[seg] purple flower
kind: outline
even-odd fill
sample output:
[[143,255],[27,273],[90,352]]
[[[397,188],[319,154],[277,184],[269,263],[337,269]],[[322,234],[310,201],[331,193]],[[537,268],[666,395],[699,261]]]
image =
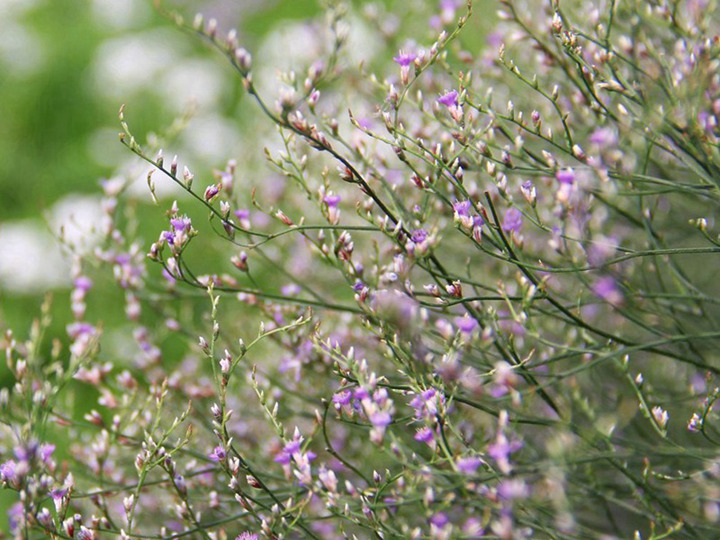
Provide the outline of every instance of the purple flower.
[[502,230],[506,232],[512,232],[519,233],[523,223],[522,218],[522,214],[516,207],[510,207],[506,212],[503,221],[502,226]]
[[462,528],[462,532],[469,538],[478,538],[483,536],[484,531],[482,525],[482,519],[474,517],[469,517],[465,522]]
[[284,447],[283,451],[288,454],[291,455],[300,451],[301,440],[297,439],[296,439],[287,443]]
[[531,205],[535,205],[537,197],[537,193],[534,185],[531,180],[526,180],[521,186],[521,192],[523,196]]
[[190,226],[191,226],[191,222],[190,218],[186,217],[180,218],[173,218],[169,221],[171,225],[175,231],[184,231],[189,230]]
[[614,305],[622,303],[623,299],[622,293],[617,286],[615,279],[610,276],[604,276],[597,280],[592,287],[592,290],[595,295],[607,302]]
[[405,53],[404,51],[400,50],[398,55],[392,58],[394,61],[402,67],[407,67],[414,62],[418,55],[411,53]]
[[216,446],[213,450],[208,456],[211,460],[217,462],[222,461],[226,459],[227,455],[226,451],[220,446]]
[[51,489],[50,494],[51,498],[55,501],[61,501],[67,494],[69,490],[68,488],[57,488],[52,490]]
[[601,148],[607,148],[613,146],[617,143],[617,137],[612,129],[607,127],[602,127],[596,129],[590,136],[589,140],[592,144],[596,145]]
[[68,334],[71,338],[76,339],[82,336],[91,336],[95,334],[96,330],[94,326],[88,323],[76,322],[68,325],[66,329]]
[[569,168],[567,169],[558,170],[555,175],[556,179],[562,184],[570,185],[574,183],[575,179],[575,175],[572,169]]
[[336,208],[341,200],[341,196],[337,195],[329,194],[323,198],[323,200],[328,206],[332,208]]
[[430,517],[430,523],[434,525],[439,528],[445,527],[444,526],[449,523],[449,519],[446,514],[442,513],[443,512],[439,512]]
[[161,239],[165,241],[168,245],[170,245],[174,244],[175,238],[175,236],[173,232],[169,231],[163,231],[161,235]]
[[74,280],[74,287],[85,292],[91,289],[93,284],[92,280],[86,276],[80,276]]
[[461,217],[469,217],[469,213],[472,206],[471,201],[467,200],[457,201],[453,203],[453,210],[456,216]]
[[348,390],[341,390],[333,395],[332,399],[333,403],[337,406],[345,406],[350,404],[352,396],[352,393]]
[[358,279],[353,286],[353,290],[356,292],[360,292],[366,287],[364,283],[360,280]]
[[414,438],[416,441],[423,442],[428,444],[434,440],[434,433],[428,426],[424,426],[418,429],[417,428]]
[[281,291],[282,295],[287,296],[294,296],[300,293],[301,292],[301,288],[296,284],[288,284],[281,287]]
[[456,464],[458,471],[466,475],[470,475],[475,473],[478,468],[483,462],[481,458],[473,456],[464,457],[457,460]]
[[176,278],[165,269],[163,269],[162,274],[162,275],[167,282],[172,285],[176,283]]
[[256,533],[252,533],[245,531],[236,537],[235,540],[258,540],[258,536]]
[[22,502],[17,502],[8,509],[7,513],[8,517],[8,521],[9,527],[11,532],[16,533],[20,530],[25,520],[25,514],[23,504]]
[[40,458],[42,462],[47,464],[50,460],[55,449],[55,445],[46,443],[40,445],[38,453]]
[[455,324],[462,333],[467,334],[471,334],[474,330],[478,328],[479,324],[474,318],[467,316],[457,317],[454,320]]
[[446,93],[438,98],[437,102],[447,107],[454,107],[458,106],[458,99],[459,93],[455,90]]
[[702,418],[696,413],[694,413],[688,423],[687,428],[690,432],[696,433],[701,431],[703,426],[703,422]]
[[444,401],[444,397],[433,388],[425,390],[415,396],[410,403],[410,406],[415,409],[415,416],[419,419],[423,418],[430,419],[434,419],[438,411],[438,405]]
[[463,201],[456,201],[453,205],[453,218],[454,222],[460,225],[464,229],[470,229],[473,227],[474,219],[470,214],[472,207],[472,203],[468,199]]
[[234,211],[234,215],[236,216],[239,221],[240,225],[243,229],[248,229],[251,227],[250,216],[250,209],[239,209]]
[[277,455],[274,459],[275,462],[278,463],[285,465],[290,463],[292,456],[284,451],[283,451]]
[[477,215],[473,217],[473,235],[477,241],[480,241],[482,228],[485,224],[484,220],[481,216]]
[[300,453],[302,438],[292,440],[285,445],[280,453],[275,457],[274,461],[283,464],[289,464],[294,455],[300,455]]
[[28,462],[32,461],[35,457],[37,453],[39,446],[37,442],[31,440],[27,442],[25,446],[21,446],[14,448],[13,452],[15,456],[18,460]]
[[13,460],[9,460],[0,465],[0,479],[4,482],[10,482],[15,479],[16,473],[16,464]]
[[427,239],[428,235],[427,231],[423,229],[417,229],[413,231],[412,230],[411,237],[412,242],[418,244],[423,242]]
[[204,198],[206,202],[210,202],[218,195],[219,191],[219,186],[214,184],[207,187],[204,194]]
[[391,424],[392,420],[391,414],[387,411],[380,410],[371,414],[369,418],[370,422],[376,427],[386,427]]
[[501,499],[506,500],[522,499],[529,496],[529,489],[527,485],[523,480],[517,479],[511,479],[500,482],[497,492]]
[[510,455],[521,449],[523,445],[521,441],[515,440],[509,441],[503,432],[499,432],[495,442],[489,445],[487,449],[487,453],[497,464],[501,471],[507,474],[511,469],[509,461]]
[[95,533],[91,530],[83,526],[82,525],[80,529],[77,533],[75,537],[78,540],[95,540]]

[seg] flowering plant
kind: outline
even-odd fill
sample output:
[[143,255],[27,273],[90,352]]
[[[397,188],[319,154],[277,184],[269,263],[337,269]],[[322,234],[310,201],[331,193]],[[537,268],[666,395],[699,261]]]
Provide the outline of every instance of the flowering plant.
[[[120,111],[122,143],[150,167],[146,179],[154,201],[159,176],[174,182],[177,195],[154,242],[145,245],[122,178],[103,182],[104,244],[76,265],[68,345],[42,346],[51,311],[48,304],[26,340],[6,331],[3,347],[16,384],[2,393],[5,455],[0,471],[3,487],[18,493],[9,524],[13,537],[94,538],[528,538],[708,538],[720,518],[717,451],[718,290],[712,269],[720,242],[713,230],[720,192],[718,41],[711,6],[702,0],[561,3],[500,0],[500,23],[481,54],[468,35],[474,5],[442,0],[427,42],[402,41],[414,18],[400,19],[374,4],[358,14],[340,2],[329,2],[313,43],[317,57],[280,74],[277,92],[256,78],[256,59],[215,21],[164,13],[174,25],[194,33],[226,58],[258,112],[255,138],[242,153],[212,172],[198,173],[164,156],[157,137],[143,144],[132,132],[131,112]],[[104,353],[102,324],[87,319],[86,296],[93,294],[92,266],[109,266],[123,295],[133,348],[120,358]],[[359,67],[347,47],[350,29],[362,23],[388,46]],[[73,396],[90,386],[98,406],[78,415]],[[74,441],[59,453],[59,440]]]

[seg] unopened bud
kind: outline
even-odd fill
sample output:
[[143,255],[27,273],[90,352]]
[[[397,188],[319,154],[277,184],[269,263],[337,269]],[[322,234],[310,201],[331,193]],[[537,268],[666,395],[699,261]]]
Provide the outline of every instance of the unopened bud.
[[245,49],[240,47],[235,49],[234,54],[236,63],[241,70],[246,73],[250,71],[252,66],[252,57],[250,53]]

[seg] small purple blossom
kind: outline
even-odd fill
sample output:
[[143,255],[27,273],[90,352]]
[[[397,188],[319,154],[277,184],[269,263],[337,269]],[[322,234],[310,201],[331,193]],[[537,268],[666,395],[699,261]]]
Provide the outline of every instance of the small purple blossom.
[[517,208],[511,206],[506,212],[503,221],[502,226],[502,230],[506,232],[512,232],[519,233],[523,223],[522,214]]
[[219,193],[220,187],[214,184],[207,187],[204,193],[204,198],[206,202],[211,202]]
[[449,108],[458,106],[458,98],[459,94],[455,89],[444,94],[437,99],[437,102]]
[[575,182],[575,174],[573,170],[569,168],[567,169],[562,169],[557,171],[555,175],[556,179],[560,184],[571,185]]
[[417,57],[417,55],[413,53],[407,53],[401,50],[400,50],[398,55],[392,58],[394,61],[402,67],[407,67],[415,61]]
[[301,446],[304,439],[300,434],[299,428],[296,428],[292,440],[286,443],[281,451],[275,456],[274,461],[283,465],[283,469],[288,477],[292,474],[299,481],[301,485],[308,485],[312,482],[311,467],[310,462],[317,457],[315,453],[311,451],[307,451],[303,452]]
[[602,149],[611,147],[617,144],[617,137],[615,133],[611,128],[606,127],[597,128],[590,136],[589,139],[590,143],[595,145]]
[[236,540],[258,540],[258,535],[255,533],[253,533],[245,531],[238,535],[235,539]]
[[515,440],[509,440],[501,430],[498,434],[494,443],[490,444],[487,449],[487,453],[496,463],[501,471],[506,474],[510,472],[511,468],[509,459],[510,455],[520,450],[523,445],[521,441]]
[[456,461],[456,465],[459,472],[466,475],[471,475],[475,473],[479,466],[484,462],[481,458],[474,456],[469,456],[460,458]]
[[88,323],[81,322],[77,322],[71,324],[67,326],[66,330],[68,334],[71,338],[76,339],[83,336],[93,336],[96,332],[96,328],[92,325]]
[[592,290],[595,295],[601,299],[613,305],[621,304],[623,300],[623,295],[618,287],[615,279],[611,276],[605,276],[598,279],[592,286]]
[[521,192],[528,203],[534,206],[537,201],[537,194],[535,186],[531,180],[526,180],[521,186]]
[[251,225],[250,218],[250,209],[238,209],[234,211],[234,214],[239,221],[240,227],[244,229],[250,229]]
[[58,488],[51,490],[49,494],[54,501],[62,501],[62,500],[67,494],[69,490],[69,489],[65,487],[66,488]]
[[86,526],[81,526],[79,531],[77,531],[75,538],[78,540],[95,540],[95,534],[92,530],[85,527]]
[[509,500],[523,499],[528,497],[530,493],[528,485],[522,479],[508,479],[500,482],[497,491],[498,495],[501,499],[511,501]]
[[462,333],[466,334],[470,334],[478,328],[479,324],[476,319],[468,316],[464,316],[462,317],[457,317],[453,320],[456,326]]
[[449,523],[449,519],[445,513],[439,512],[430,517],[430,523],[438,528],[442,528]]
[[433,388],[429,388],[416,395],[411,401],[410,405],[415,411],[415,415],[417,419],[421,419],[434,420],[439,410],[439,405],[444,402],[444,397]]
[[216,446],[213,450],[208,456],[211,460],[217,462],[224,461],[227,456],[225,449],[220,446]]
[[24,445],[16,447],[13,451],[13,453],[18,460],[26,462],[30,462],[36,457],[39,447],[38,442],[31,440]]
[[464,229],[469,229],[473,227],[474,219],[471,215],[470,212],[472,208],[472,203],[468,199],[463,201],[457,201],[453,203],[453,216],[454,222],[459,224]]
[[161,239],[167,243],[169,245],[173,245],[175,241],[175,236],[173,232],[171,231],[163,231],[161,235]]
[[298,295],[301,291],[300,285],[294,284],[288,284],[281,287],[281,294],[284,296],[294,296]]
[[283,448],[273,461],[283,464],[289,464],[294,458],[297,462],[302,457],[306,456],[308,461],[315,458],[315,454],[312,452],[301,453],[301,444],[304,439],[297,434],[294,439],[285,444]]
[[89,277],[85,276],[78,276],[74,281],[74,287],[85,292],[89,291],[92,287],[93,283]]
[[17,502],[10,507],[7,512],[8,520],[8,524],[11,532],[16,533],[20,530],[22,526],[25,521],[25,512],[24,507],[22,502]]
[[481,216],[477,215],[472,218],[472,233],[473,237],[476,242],[481,242],[482,238],[482,228],[485,224],[484,220]]
[[687,429],[691,432],[696,433],[701,431],[703,427],[703,419],[697,413],[693,413],[693,414],[687,425]]
[[342,406],[346,406],[350,404],[352,397],[351,391],[347,390],[341,390],[333,395],[332,400],[335,405],[339,407]]
[[353,290],[356,292],[361,292],[366,286],[360,279],[356,280],[353,286]]
[[328,194],[323,198],[323,202],[325,202],[328,206],[332,208],[336,208],[342,199],[341,196],[332,194]]
[[424,426],[418,429],[417,428],[414,438],[416,441],[423,442],[427,444],[431,443],[434,439],[434,433],[428,426]]
[[0,479],[3,482],[11,482],[15,479],[16,475],[16,464],[14,460],[9,460],[0,465]]
[[387,411],[380,410],[370,414],[369,419],[373,426],[382,428],[386,427],[392,423],[392,418],[391,414]]
[[471,201],[467,200],[457,201],[453,203],[453,210],[456,215],[462,217],[467,217],[470,215],[469,213],[472,207]]
[[191,226],[191,222],[190,218],[186,217],[179,217],[177,218],[173,218],[169,221],[171,225],[175,232],[188,231]]
[[56,447],[54,444],[44,443],[39,446],[38,453],[41,461],[46,464],[49,462]]
[[417,244],[424,242],[428,237],[428,234],[426,230],[422,229],[417,229],[411,232],[411,241]]

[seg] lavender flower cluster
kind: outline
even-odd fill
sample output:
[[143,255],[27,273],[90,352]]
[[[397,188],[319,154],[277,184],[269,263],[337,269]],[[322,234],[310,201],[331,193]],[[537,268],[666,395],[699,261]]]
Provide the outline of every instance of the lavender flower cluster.
[[[104,243],[76,262],[67,340],[45,341],[52,313],[49,303],[26,338],[7,330],[2,342],[15,385],[2,390],[1,485],[17,496],[9,514],[10,537],[79,539],[424,538],[715,538],[720,520],[720,435],[716,410],[720,356],[717,211],[720,200],[720,44],[715,3],[709,0],[497,1],[499,24],[480,48],[473,3],[442,0],[432,13],[393,14],[382,4],[367,4],[359,12],[338,1],[327,2],[323,23],[313,23],[322,56],[279,75],[275,95],[257,84],[254,60],[234,31],[220,32],[223,22],[162,11],[173,24],[194,34],[226,58],[267,127],[252,127],[263,145],[204,173],[164,157],[156,137],[144,144],[132,133],[131,111],[120,113],[122,143],[148,165],[147,182],[153,200],[159,176],[175,182],[178,195],[150,243],[122,177],[102,183]],[[111,274],[124,299],[126,326],[112,337],[86,308],[98,280]],[[358,67],[346,44],[350,29],[362,19],[385,44],[380,58]],[[100,347],[105,342],[123,342],[116,355]],[[77,396],[93,396],[88,407]]]

